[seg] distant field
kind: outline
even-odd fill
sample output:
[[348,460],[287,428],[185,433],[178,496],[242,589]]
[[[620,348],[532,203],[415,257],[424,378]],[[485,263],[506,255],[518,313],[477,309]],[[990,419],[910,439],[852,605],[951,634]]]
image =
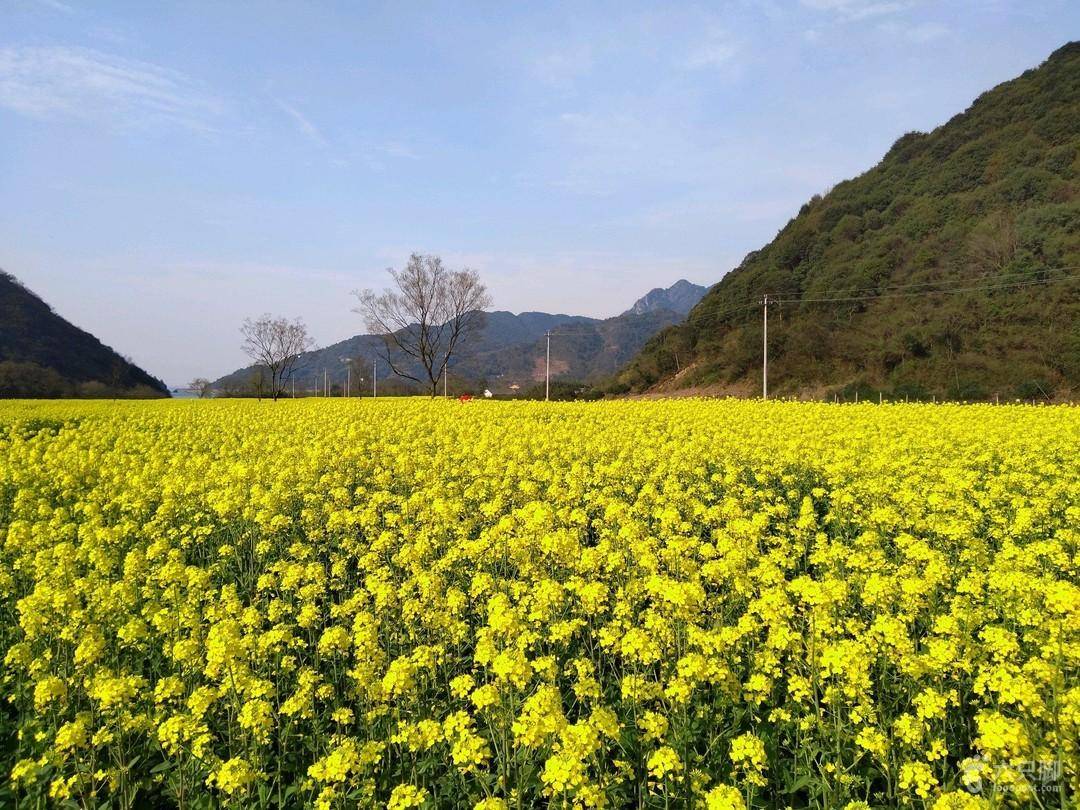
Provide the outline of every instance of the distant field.
[[1058,807],[1073,803],[1080,780],[1080,410],[1072,407],[775,403],[694,400],[576,403],[332,400],[0,403],[0,599],[2,806],[157,807],[707,807]]

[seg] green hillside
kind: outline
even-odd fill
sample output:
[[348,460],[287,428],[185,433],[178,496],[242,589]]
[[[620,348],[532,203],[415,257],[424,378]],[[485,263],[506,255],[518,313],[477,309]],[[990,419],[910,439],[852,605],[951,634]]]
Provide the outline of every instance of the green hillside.
[[810,200],[767,246],[754,252],[710,290],[683,323],[658,333],[619,377],[619,390],[696,388],[743,393],[761,391],[762,295],[783,302],[769,307],[770,391],[779,394],[825,394],[838,391],[958,398],[1075,396],[1080,390],[1080,43],[1071,43],[1056,51],[1044,64],[981,95],[968,110],[929,133],[912,132],[900,138],[876,167]]
[[49,305],[7,273],[0,271],[0,397],[135,396],[167,396],[167,389],[163,383],[100,342],[97,338],[67,321],[52,310]]

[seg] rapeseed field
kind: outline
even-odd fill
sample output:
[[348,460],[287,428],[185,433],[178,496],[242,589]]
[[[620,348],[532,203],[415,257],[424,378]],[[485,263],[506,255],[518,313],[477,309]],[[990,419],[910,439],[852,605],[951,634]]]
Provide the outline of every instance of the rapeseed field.
[[353,399],[349,400],[0,403],[0,748],[5,778],[0,805],[16,807],[618,808],[1072,807],[1080,778],[1080,410],[1071,407],[831,404],[697,400],[566,404]]

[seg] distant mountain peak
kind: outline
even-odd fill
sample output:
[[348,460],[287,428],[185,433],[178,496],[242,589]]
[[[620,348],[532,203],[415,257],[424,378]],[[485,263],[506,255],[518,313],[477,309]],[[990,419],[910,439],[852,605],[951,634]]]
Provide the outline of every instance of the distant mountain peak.
[[637,300],[630,309],[623,313],[638,315],[661,310],[668,310],[685,316],[701,299],[707,291],[706,287],[694,284],[684,279],[680,279],[667,288],[654,288],[645,295]]

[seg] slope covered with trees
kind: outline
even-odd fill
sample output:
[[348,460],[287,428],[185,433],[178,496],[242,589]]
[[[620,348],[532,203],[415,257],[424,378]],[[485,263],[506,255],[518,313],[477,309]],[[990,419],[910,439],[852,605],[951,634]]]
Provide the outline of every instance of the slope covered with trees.
[[163,383],[100,342],[96,337],[72,324],[54,312],[48,304],[7,273],[0,271],[0,397],[129,396],[167,396],[167,389]]
[[1044,64],[981,95],[968,110],[929,133],[912,132],[900,138],[875,168],[808,201],[771,243],[749,255],[708,292],[683,323],[658,333],[619,377],[620,390],[673,390],[693,387],[740,392],[760,391],[762,344],[762,297],[770,295],[769,342],[770,390],[782,395],[838,391],[960,398],[1075,396],[1080,382],[1080,44],[1072,42],[1053,53]]

